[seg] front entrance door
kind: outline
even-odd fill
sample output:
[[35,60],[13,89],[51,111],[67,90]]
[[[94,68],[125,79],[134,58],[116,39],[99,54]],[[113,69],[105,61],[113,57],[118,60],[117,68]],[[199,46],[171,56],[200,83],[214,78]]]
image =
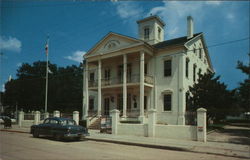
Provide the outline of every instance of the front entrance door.
[[109,98],[105,98],[104,101],[104,115],[109,115],[110,106],[110,102]]

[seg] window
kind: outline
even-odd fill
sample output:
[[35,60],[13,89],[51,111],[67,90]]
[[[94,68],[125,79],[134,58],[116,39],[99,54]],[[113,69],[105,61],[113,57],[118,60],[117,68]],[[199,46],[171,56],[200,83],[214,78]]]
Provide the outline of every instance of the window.
[[104,74],[105,72],[104,76],[105,80],[110,80],[110,69],[105,69],[105,70]]
[[144,38],[145,40],[149,39],[149,28],[148,27],[144,29]]
[[172,99],[172,94],[169,93],[167,94],[162,95],[165,97],[163,97],[164,99],[164,111],[171,111]]
[[161,40],[161,28],[158,27],[158,39]]
[[147,75],[148,73],[147,63],[145,63],[144,66],[144,74]]
[[50,119],[45,119],[44,124],[48,124]]
[[186,96],[185,94],[186,98],[185,96],[186,102],[186,110],[189,110],[190,106],[189,108],[189,101],[190,95],[189,97],[189,92],[186,92]]
[[172,68],[171,70],[172,67],[171,60],[165,60],[164,63],[164,75],[165,77],[170,76],[171,76],[171,72]]
[[202,59],[202,48],[200,48],[199,51],[199,58]]
[[199,58],[202,59],[202,45],[200,43],[199,54]]
[[200,70],[202,69],[199,69],[198,74],[199,78],[200,76],[202,71]]
[[95,99],[91,98],[89,100],[89,110],[92,111],[94,110],[94,100]]
[[186,58],[186,78],[188,78],[189,72],[189,60],[190,59]]
[[136,95],[134,95],[133,98],[133,104],[134,108],[137,108]]
[[147,110],[147,96],[144,96],[144,110]]
[[196,69],[197,67],[195,63],[193,66],[193,80],[195,83],[196,79]]
[[94,81],[94,77],[95,77],[93,72],[91,73],[90,74],[90,81]]
[[117,99],[118,104],[118,108],[117,109],[121,111],[122,111],[123,107],[123,94],[118,94]]
[[51,119],[50,122],[50,124],[58,124],[58,121],[57,120]]

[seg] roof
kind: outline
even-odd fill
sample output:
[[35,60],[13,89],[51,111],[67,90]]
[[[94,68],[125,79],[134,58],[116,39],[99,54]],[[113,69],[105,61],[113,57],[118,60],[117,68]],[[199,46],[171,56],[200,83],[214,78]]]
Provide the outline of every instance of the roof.
[[153,45],[153,47],[154,47],[158,49],[164,48],[169,46],[176,45],[183,45],[190,40],[197,36],[201,34],[203,32],[198,33],[194,34],[193,38],[189,39],[188,40],[187,36],[177,38],[168,40],[161,42],[158,43]]
[[87,57],[101,42],[110,35],[122,36],[123,37],[136,41],[146,43],[144,41],[130,36],[124,35],[119,33],[113,32],[109,31],[111,32],[109,32],[102,38],[89,50],[88,51],[87,53],[83,55],[83,57]]
[[139,23],[144,22],[149,20],[154,19],[158,20],[164,27],[165,25],[164,21],[158,16],[156,15],[152,16],[150,16],[143,19],[137,21],[137,23]]

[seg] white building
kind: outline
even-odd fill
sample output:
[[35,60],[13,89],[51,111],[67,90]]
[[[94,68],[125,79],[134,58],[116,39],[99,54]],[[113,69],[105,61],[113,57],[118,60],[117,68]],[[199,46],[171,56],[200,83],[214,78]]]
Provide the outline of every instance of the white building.
[[165,23],[157,16],[151,16],[144,19],[137,21],[138,27],[139,39],[111,32],[104,37],[90,50],[84,56],[85,61],[84,80],[84,119],[91,119],[105,115],[109,115],[111,110],[116,109],[121,110],[121,118],[125,121],[138,120],[142,123],[147,123],[147,111],[151,108],[156,109],[156,122],[161,124],[185,125],[186,99],[186,93],[190,87],[197,81],[199,72],[204,73],[208,71],[214,72],[213,70],[203,33],[193,33],[193,19],[189,16],[187,19],[187,35],[176,39],[164,40],[164,29]]

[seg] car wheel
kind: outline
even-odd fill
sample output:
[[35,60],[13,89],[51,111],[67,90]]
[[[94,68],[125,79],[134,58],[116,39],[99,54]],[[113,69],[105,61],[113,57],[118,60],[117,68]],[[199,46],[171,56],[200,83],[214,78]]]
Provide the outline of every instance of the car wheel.
[[33,131],[33,136],[34,138],[38,138],[39,137],[39,133],[37,131]]

